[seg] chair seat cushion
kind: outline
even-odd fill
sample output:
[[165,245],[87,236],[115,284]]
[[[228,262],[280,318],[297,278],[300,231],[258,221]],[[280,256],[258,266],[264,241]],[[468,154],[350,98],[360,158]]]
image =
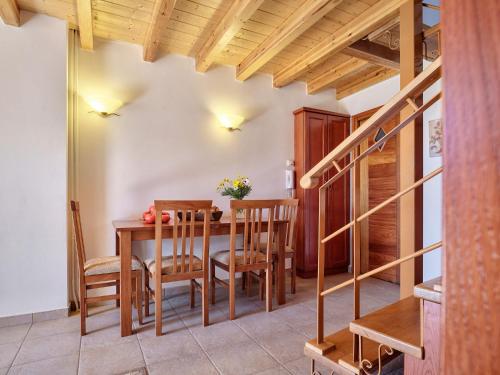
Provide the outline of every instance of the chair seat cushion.
[[[99,275],[120,272],[120,256],[107,256],[105,257],[101,257],[90,259],[85,262],[84,267],[85,276]],[[132,270],[142,270],[142,262],[136,256],[132,256]]]
[[[285,251],[287,254],[294,253],[294,249],[292,247],[288,246],[287,245]],[[264,251],[265,251],[267,244],[268,243],[261,243],[261,250]],[[274,254],[278,254],[278,252],[276,248],[274,246],[273,249],[272,253]]]
[[[173,273],[174,267],[173,256],[163,256],[162,259],[162,274],[169,274]],[[196,256],[193,256],[193,271],[199,271],[203,269],[202,260]],[[155,273],[155,258],[150,258],[152,259],[147,259],[144,263],[150,273]],[[177,272],[181,272],[181,257],[179,254],[177,257]],[[189,256],[185,256],[185,272],[189,272]]]
[[[224,251],[219,251],[211,255],[211,258],[225,265],[229,265],[230,255],[230,250],[222,250]],[[236,265],[244,265],[244,256],[243,250],[235,250],[235,257]],[[256,263],[266,263],[266,254],[262,252],[256,251]],[[247,257],[250,257],[250,252],[247,250]],[[248,264],[248,258],[247,261]]]

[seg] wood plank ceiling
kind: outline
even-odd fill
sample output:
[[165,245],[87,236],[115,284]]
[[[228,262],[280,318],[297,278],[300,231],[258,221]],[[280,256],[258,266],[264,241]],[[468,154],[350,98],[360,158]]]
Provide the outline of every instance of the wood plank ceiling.
[[[145,61],[154,61],[158,56],[171,53],[190,56],[196,59],[196,69],[201,72],[209,71],[215,64],[231,65],[236,67],[236,79],[247,80],[257,72],[272,74],[275,87],[282,87],[294,81],[303,81],[307,83],[308,93],[312,94],[335,87],[339,99],[397,74],[399,69],[399,51],[393,40],[387,40],[388,32],[394,34],[394,41],[399,39],[398,13],[400,5],[406,0],[0,0],[0,16],[6,24],[19,26],[19,9],[44,14],[68,21],[69,28],[79,29],[82,49],[93,49],[93,37],[125,41],[143,46],[143,57]],[[435,38],[436,32],[431,32],[428,38]]]

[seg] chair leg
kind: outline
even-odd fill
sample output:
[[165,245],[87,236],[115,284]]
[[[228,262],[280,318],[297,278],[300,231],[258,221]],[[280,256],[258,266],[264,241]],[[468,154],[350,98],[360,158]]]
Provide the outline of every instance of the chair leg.
[[156,336],[161,336],[162,334],[162,288],[161,279],[158,278],[162,276],[155,275],[155,288],[154,292],[155,310],[155,320]]
[[208,293],[209,289],[208,280],[208,272],[207,267],[204,267],[203,279],[202,290],[202,306],[203,322],[203,326],[208,326],[209,324],[209,308]]
[[139,324],[141,325],[143,324],[142,303],[143,296],[142,289],[142,274],[141,272],[137,272],[136,280],[136,307],[138,315]]
[[144,278],[144,282],[145,300],[144,304],[145,312],[145,316],[148,317],[150,316],[150,308],[149,310],[150,304],[150,298],[151,298],[149,290],[149,279],[150,275],[148,270],[146,269],[145,268]]
[[272,311],[272,297],[273,299],[272,292],[272,281],[273,277],[272,270],[272,262],[268,262],[267,264],[266,275],[266,311],[268,312]]
[[291,293],[294,294],[296,293],[296,265],[295,254],[291,259],[291,273],[292,271],[291,280]]
[[190,283],[190,308],[194,308],[195,306],[195,285],[194,280],[191,280]]
[[215,304],[215,291],[216,293],[215,286],[215,264],[213,260],[210,260],[210,277],[211,283],[210,287],[211,297],[211,303],[214,304]]
[[258,281],[259,287],[259,298],[262,302],[264,299],[265,290],[265,286],[264,273],[266,271],[260,270],[259,270],[259,277]]
[[244,277],[246,278],[246,282],[247,286],[246,285],[247,291],[247,297],[249,297],[251,296],[252,282],[252,277],[251,272],[253,271],[249,271],[247,272],[246,272]]
[[81,329],[81,336],[87,335],[86,334],[86,326],[87,308],[85,300],[86,298],[86,288],[84,283],[80,283],[80,309]]
[[229,316],[230,320],[234,320],[235,318],[235,272],[230,270],[229,275]]
[[[117,280],[115,290],[116,288],[116,294],[119,295],[120,295],[120,282],[121,281]],[[120,299],[117,299],[115,303],[116,307],[119,308],[120,306]]]

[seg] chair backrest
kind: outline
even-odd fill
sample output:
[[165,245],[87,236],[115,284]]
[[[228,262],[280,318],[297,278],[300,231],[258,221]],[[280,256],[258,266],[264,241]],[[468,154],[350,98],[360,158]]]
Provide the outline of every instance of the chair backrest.
[[293,199],[283,199],[279,200],[275,213],[275,220],[287,221],[286,246],[295,249],[295,234],[296,220],[298,211],[299,199]]
[[86,258],[83,237],[80,214],[79,202],[71,200],[70,204],[72,213],[73,225],[74,229],[76,246],[78,262],[80,276],[84,276],[84,263],[86,262]]
[[[244,225],[243,234],[243,264],[252,264],[256,263],[258,252],[265,251],[267,259],[270,260],[272,255],[275,209],[279,201],[277,200],[232,200],[230,203],[231,210],[230,259],[235,259],[233,255],[236,250],[236,243],[237,225]],[[237,211],[243,211],[244,218],[243,222],[237,220]],[[265,242],[261,242],[261,235],[263,232],[267,233]]]
[[[172,229],[173,267],[172,272],[173,274],[193,272],[194,248],[194,243],[196,231],[200,229],[200,223],[196,223],[196,213],[200,210],[203,214],[202,234],[203,240],[203,247],[202,251],[203,269],[207,267],[208,263],[209,249],[210,225],[212,200],[155,200],[154,204],[156,209],[155,228],[155,257],[156,273],[161,275],[162,253],[162,211],[172,211],[174,216],[170,219],[173,225]],[[189,237],[189,253],[187,253],[187,240]],[[180,254],[179,251],[179,241],[180,243]],[[181,218],[177,215],[181,213]]]

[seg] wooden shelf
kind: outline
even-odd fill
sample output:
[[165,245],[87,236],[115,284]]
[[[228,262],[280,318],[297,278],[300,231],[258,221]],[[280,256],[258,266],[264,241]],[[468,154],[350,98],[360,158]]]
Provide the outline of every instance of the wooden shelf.
[[[309,340],[306,344],[304,350],[305,355],[327,367],[335,372],[335,374],[345,375],[360,374],[359,363],[353,360],[353,334],[349,331],[349,327],[344,329],[326,337],[324,341],[335,344],[335,348],[325,354],[321,354],[323,347],[317,344],[315,339]],[[378,344],[368,340],[364,340],[363,349],[364,358],[369,360],[376,365],[378,362]]]
[[420,300],[412,296],[385,307],[367,315],[350,323],[350,331],[363,337],[388,346],[393,349],[413,356],[422,359],[423,357],[423,347],[421,339],[420,312]]
[[442,292],[441,294],[442,278],[440,277],[436,278],[420,284],[414,287],[414,296],[428,301],[437,303],[441,304],[441,300]]

